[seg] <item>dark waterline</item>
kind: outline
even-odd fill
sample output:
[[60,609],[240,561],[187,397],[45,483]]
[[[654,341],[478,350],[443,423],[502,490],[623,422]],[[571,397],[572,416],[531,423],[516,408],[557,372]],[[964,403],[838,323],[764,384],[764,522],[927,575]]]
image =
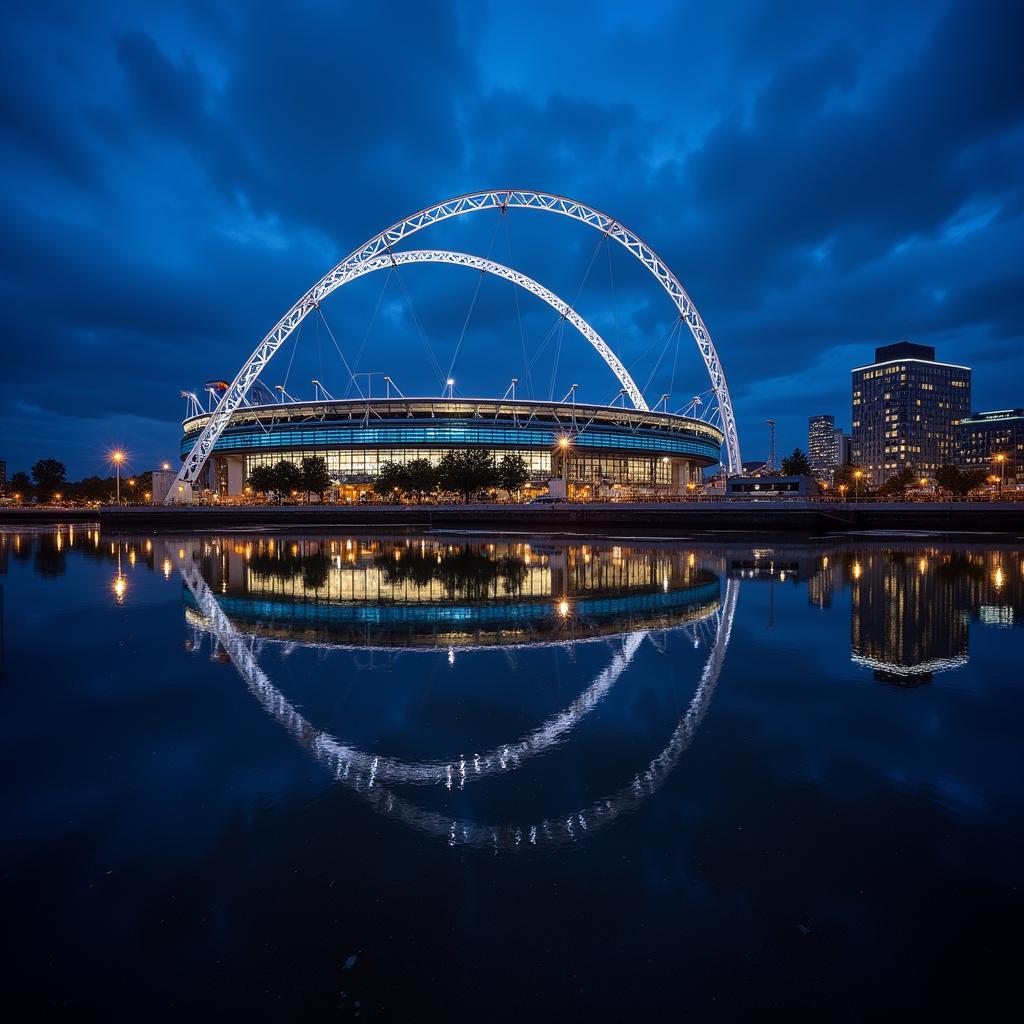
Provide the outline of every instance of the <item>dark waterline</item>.
[[186,1012],[376,1020],[720,1017],[774,1008],[852,1017],[873,1009],[943,1009],[967,999],[976,1011],[1013,993],[1021,929],[1024,553],[1018,545],[888,540],[671,541],[336,533],[212,533],[115,539],[81,526],[0,532],[0,684],[2,688],[4,973],[10,1003],[162,1018]]

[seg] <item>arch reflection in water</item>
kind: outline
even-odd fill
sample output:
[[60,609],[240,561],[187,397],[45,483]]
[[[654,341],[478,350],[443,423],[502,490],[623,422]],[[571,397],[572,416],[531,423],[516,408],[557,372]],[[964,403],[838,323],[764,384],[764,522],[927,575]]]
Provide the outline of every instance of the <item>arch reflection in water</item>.
[[[651,574],[643,570],[636,594],[620,593],[615,601],[589,606],[586,620],[591,635],[583,636],[583,620],[577,620],[572,641],[621,636],[621,649],[614,651],[609,663],[565,710],[556,714],[526,736],[482,754],[433,761],[411,762],[360,751],[312,725],[280,691],[257,662],[257,636],[267,635],[249,622],[238,623],[225,609],[227,587],[222,579],[218,597],[200,570],[200,556],[181,565],[194,624],[208,631],[265,709],[341,781],[369,801],[374,808],[452,843],[516,845],[570,840],[611,821],[655,791],[687,747],[710,701],[729,639],[738,583],[729,582],[724,606],[718,606],[718,580],[706,572],[690,572],[689,585],[677,588],[687,593],[687,602],[676,593],[676,610],[669,625],[665,602],[643,602],[651,588]],[[386,787],[399,784],[442,785],[449,789],[514,769],[564,741],[581,719],[601,701],[632,661],[649,630],[614,629],[625,614],[634,623],[642,610],[656,630],[687,629],[696,644],[707,642],[711,648],[696,693],[661,754],[620,791],[557,820],[544,819],[532,825],[494,826],[455,820],[439,812],[424,810]],[[551,644],[542,621],[539,640],[530,640],[521,629],[511,630],[513,644]],[[503,606],[513,622],[522,602],[506,601]],[[281,609],[276,607],[275,637],[282,639]],[[499,633],[493,620],[488,623],[488,643]],[[661,575],[660,596],[665,597],[667,576]],[[683,558],[678,563],[695,570],[694,560]],[[532,610],[526,618],[535,627],[537,613]],[[311,644],[324,647],[322,637]],[[558,619],[557,607],[548,614]],[[634,604],[622,604],[632,595]],[[622,562],[621,551],[612,558]]]

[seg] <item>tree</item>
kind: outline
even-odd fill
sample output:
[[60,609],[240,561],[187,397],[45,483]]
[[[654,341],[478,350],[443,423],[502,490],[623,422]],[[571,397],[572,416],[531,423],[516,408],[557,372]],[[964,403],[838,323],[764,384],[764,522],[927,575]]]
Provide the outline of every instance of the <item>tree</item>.
[[[837,489],[840,485],[844,485],[851,489],[857,487],[859,479],[859,485],[862,490],[865,488],[866,480],[866,475],[858,464],[848,463],[836,468],[834,480]],[[858,472],[861,474],[859,478],[857,476]]]
[[14,472],[8,482],[8,493],[12,495],[20,495],[20,500],[28,500],[32,494],[33,488],[32,482],[28,474],[23,471]]
[[272,478],[273,488],[281,498],[301,489],[303,485],[303,473],[301,468],[293,462],[281,459],[272,469]]
[[383,497],[394,498],[396,494],[400,494],[408,490],[409,476],[405,465],[392,461],[388,461],[380,464],[377,477],[373,483],[373,490]]
[[438,469],[439,484],[443,490],[461,495],[467,504],[471,496],[485,487],[492,486],[496,483],[497,470],[490,452],[483,449],[466,449],[468,450],[446,452],[440,462]]
[[438,470],[428,459],[421,458],[410,461],[405,468],[405,486],[408,492],[414,495],[419,500],[436,490],[438,481]]
[[322,456],[308,456],[303,458],[301,467],[302,479],[301,489],[307,494],[311,492],[316,494],[322,503],[324,493],[329,488],[331,483],[326,461]]
[[812,470],[808,459],[805,453],[799,448],[795,448],[792,454],[782,459],[780,468],[783,476],[806,476],[811,475]]
[[518,492],[530,479],[530,472],[525,460],[520,454],[510,454],[503,457],[497,466],[496,477],[497,485],[506,490],[510,500],[514,491]]
[[64,464],[52,458],[38,460],[32,467],[32,475],[37,491],[38,498],[43,501],[52,500],[54,494],[62,490],[66,477],[66,469]]
[[907,489],[916,484],[918,478],[912,467],[907,466],[888,478],[878,489],[878,495],[888,496],[905,493]]
[[973,469],[963,470],[954,465],[943,465],[936,470],[934,474],[937,485],[941,488],[955,495],[962,496],[967,494],[982,484],[986,478],[986,474],[984,470]]
[[275,489],[275,484],[273,467],[268,465],[257,465],[253,469],[247,481],[254,491],[270,495]]

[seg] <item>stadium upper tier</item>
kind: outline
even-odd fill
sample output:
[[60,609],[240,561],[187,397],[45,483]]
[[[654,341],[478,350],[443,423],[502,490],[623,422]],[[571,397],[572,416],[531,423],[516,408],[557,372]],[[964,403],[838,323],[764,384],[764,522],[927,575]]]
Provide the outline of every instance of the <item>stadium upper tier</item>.
[[[240,494],[255,467],[284,460],[299,462],[308,455],[321,455],[342,498],[372,486],[382,464],[426,458],[435,463],[452,450],[487,449],[498,459],[512,453],[525,459],[533,486],[570,496],[597,497],[621,488],[644,493],[683,493],[690,484],[699,482],[703,468],[719,461],[724,432],[698,419],[674,414],[617,407],[549,402],[448,398],[361,398],[318,402],[296,402],[239,408],[216,441],[203,484],[224,496]],[[209,420],[209,413],[184,420],[180,455],[185,459]]]

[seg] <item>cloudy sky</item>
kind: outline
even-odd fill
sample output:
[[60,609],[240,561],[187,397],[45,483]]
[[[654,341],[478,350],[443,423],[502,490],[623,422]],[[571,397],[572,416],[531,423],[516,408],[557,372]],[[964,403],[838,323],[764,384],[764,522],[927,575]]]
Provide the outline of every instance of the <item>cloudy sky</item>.
[[[1024,61],[1024,7],[1017,2],[823,3],[393,3],[36,3],[5,4],[5,58],[0,64],[0,255],[5,308],[0,454],[12,472],[45,455],[62,458],[73,477],[102,471],[105,450],[124,444],[138,471],[177,454],[182,391],[234,374],[262,336],[308,286],[369,236],[422,207],[471,189],[516,187],[567,193],[613,215],[657,248],[694,298],[718,346],[736,406],[744,458],[765,457],[768,416],[778,420],[782,451],[806,442],[806,416],[827,411],[849,425],[849,368],[871,359],[873,346],[908,336],[973,367],[975,408],[1024,405]],[[336,292],[267,367],[267,383],[307,398],[315,375],[338,395],[352,389],[341,355],[360,372],[390,373],[406,394],[436,394],[449,371],[463,394],[500,395],[516,375],[521,393],[558,398],[575,382],[582,400],[609,402],[619,386],[592,349],[534,297],[462,267],[409,267],[369,276]],[[677,409],[709,386],[694,344],[676,328],[672,303],[626,251],[563,218],[513,210],[506,218],[483,212],[419,233],[406,246],[468,250],[517,267],[565,298],[611,343],[652,401],[668,390]]]

